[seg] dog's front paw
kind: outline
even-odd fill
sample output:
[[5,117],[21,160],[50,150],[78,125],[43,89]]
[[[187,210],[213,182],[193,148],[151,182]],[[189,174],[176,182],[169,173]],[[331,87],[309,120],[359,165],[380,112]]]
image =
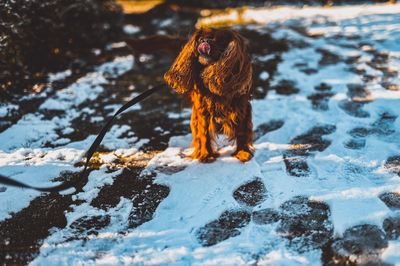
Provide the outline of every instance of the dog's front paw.
[[200,149],[197,149],[197,148],[189,155],[187,156],[190,157],[191,159],[195,159],[199,158],[200,154]]
[[214,152],[203,152],[199,149],[195,149],[191,155],[187,156],[193,159],[198,159],[200,162],[205,163],[209,163],[214,162],[219,155],[218,153]]
[[233,156],[240,160],[242,162],[246,162],[253,158],[253,153],[251,151],[245,150],[239,150],[232,154],[232,156]]
[[205,163],[210,163],[215,161],[218,156],[218,153],[202,153],[204,154],[200,154],[197,158],[200,162]]

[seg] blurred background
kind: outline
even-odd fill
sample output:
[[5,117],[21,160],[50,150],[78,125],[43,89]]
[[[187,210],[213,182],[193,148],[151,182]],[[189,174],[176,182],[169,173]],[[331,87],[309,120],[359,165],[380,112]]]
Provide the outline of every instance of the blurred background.
[[[386,2],[395,3],[396,0],[387,1],[383,0],[369,1],[356,0],[352,1],[344,0],[306,0],[302,1],[228,0],[215,1],[211,0],[108,0],[26,0],[2,0],[0,4],[0,93],[1,99],[12,98],[14,94],[20,94],[26,92],[32,92],[33,85],[45,82],[48,73],[70,68],[74,71],[82,71],[91,61],[97,49],[103,50],[110,42],[135,40],[144,36],[157,35],[173,35],[176,39],[167,44],[161,43],[149,51],[144,51],[147,45],[138,43],[136,48],[132,43],[134,53],[154,52],[158,49],[176,50],[194,28],[196,24],[200,26],[198,19],[224,13],[229,13],[234,9],[242,11],[249,7],[272,7],[285,5],[294,6],[323,6],[382,3]],[[237,20],[228,22],[232,24],[239,24],[244,21]],[[36,86],[34,90],[38,91],[40,86]]]

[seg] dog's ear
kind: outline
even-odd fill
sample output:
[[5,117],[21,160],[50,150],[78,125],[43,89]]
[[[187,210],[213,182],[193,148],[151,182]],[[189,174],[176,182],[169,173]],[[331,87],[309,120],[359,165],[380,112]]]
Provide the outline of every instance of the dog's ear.
[[242,95],[250,93],[252,82],[252,69],[251,60],[246,50],[246,46],[244,38],[235,31],[231,30],[227,30],[227,34],[229,34],[231,39],[227,47],[221,56],[218,61],[205,68],[202,74],[203,81],[212,93],[228,98],[232,98],[236,95]]
[[196,40],[199,32],[195,32],[190,38],[188,42],[184,46],[172,65],[170,69],[164,74],[164,79],[168,85],[181,94],[186,93],[193,89],[195,80],[196,62],[196,57],[195,53],[196,49]]

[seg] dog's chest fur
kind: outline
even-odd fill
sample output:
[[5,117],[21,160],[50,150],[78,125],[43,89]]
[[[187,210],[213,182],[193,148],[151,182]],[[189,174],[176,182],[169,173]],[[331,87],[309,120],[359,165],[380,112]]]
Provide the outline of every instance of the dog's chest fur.
[[205,116],[206,119],[210,121],[210,130],[214,133],[222,133],[229,137],[230,139],[234,137],[234,128],[237,126],[239,117],[238,116],[241,112],[237,109],[237,105],[231,102],[229,102],[224,98],[211,93],[207,88],[203,87],[196,86],[197,88],[192,92],[191,97],[192,104],[194,108],[201,111],[202,116]]

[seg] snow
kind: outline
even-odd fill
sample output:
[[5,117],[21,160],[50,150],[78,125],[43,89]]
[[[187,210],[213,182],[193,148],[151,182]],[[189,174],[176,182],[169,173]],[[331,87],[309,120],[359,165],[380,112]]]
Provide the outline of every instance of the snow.
[[[169,195],[160,203],[151,220],[133,229],[128,227],[128,217],[132,208],[132,200],[121,197],[118,205],[106,211],[89,205],[103,185],[113,183],[113,179],[121,170],[109,173],[104,165],[97,171],[92,171],[83,192],[75,196],[84,202],[66,213],[67,224],[65,228],[53,231],[44,241],[39,254],[30,265],[99,265],[250,265],[321,265],[321,251],[317,249],[298,252],[290,248],[287,241],[275,231],[277,224],[259,225],[251,221],[244,227],[237,230],[241,233],[209,247],[202,246],[196,237],[196,230],[216,219],[225,211],[243,208],[249,212],[265,208],[276,208],[299,194],[328,204],[335,236],[341,237],[348,227],[367,223],[382,227],[383,220],[393,213],[377,196],[387,191],[400,191],[400,181],[397,174],[390,172],[384,165],[388,157],[399,154],[400,124],[398,103],[400,92],[385,90],[382,86],[385,78],[382,70],[371,66],[371,48],[389,54],[387,64],[395,72],[400,71],[399,35],[400,8],[398,4],[323,8],[312,7],[302,8],[252,9],[243,11],[243,18],[259,23],[257,27],[276,28],[269,23],[281,23],[273,37],[305,42],[307,46],[303,48],[292,47],[282,55],[276,74],[272,77],[265,71],[260,74],[261,80],[271,79],[271,87],[289,78],[300,91],[288,97],[271,90],[265,98],[252,100],[254,128],[272,120],[283,120],[284,126],[259,138],[255,144],[255,159],[243,164],[229,155],[235,150],[221,139],[219,145],[220,157],[212,164],[201,164],[184,156],[190,153],[191,135],[171,137],[167,149],[157,154],[147,165],[146,172],[156,173],[155,183],[170,187]],[[50,178],[58,175],[63,170],[71,170],[95,135],[79,142],[67,143],[56,149],[43,148],[43,143],[56,141],[55,129],[62,128],[71,131],[69,122],[79,115],[78,106],[88,100],[93,100],[101,94],[106,80],[104,73],[110,68],[118,68],[117,76],[130,69],[134,58],[127,57],[117,59],[99,68],[58,93],[43,104],[41,110],[68,110],[64,117],[47,120],[39,114],[26,115],[17,124],[0,134],[0,152],[0,173],[38,185],[49,184]],[[302,147],[289,144],[295,137],[304,134],[314,126],[335,126],[334,130],[321,138],[332,142],[325,150],[316,152],[304,158],[310,169],[310,175],[300,177],[291,175],[286,170],[285,155]],[[99,230],[97,235],[84,240],[65,241],[75,233],[69,226],[80,217],[106,214],[111,216],[110,224]],[[108,148],[119,150],[99,156],[104,164],[112,163],[119,154],[133,154],[137,152],[131,142],[137,138],[117,138],[131,129],[128,125],[113,127],[104,142]],[[8,188],[1,193],[0,220],[9,217],[10,212],[19,210],[39,194],[33,191]],[[257,178],[262,181],[267,190],[265,200],[255,207],[243,206],[232,197],[233,192],[240,186]],[[366,85],[372,100],[361,108],[370,116],[360,117],[349,115],[340,105],[348,99],[348,84]],[[343,61],[322,66],[320,49],[327,50],[344,58],[358,56],[357,67],[375,77],[367,83]],[[308,98],[322,82],[329,85],[334,96],[329,99],[327,111],[313,109]],[[300,34],[288,27],[301,21],[310,34],[326,34],[326,38],[342,32],[343,36],[356,34],[371,43],[358,48],[358,41],[344,37],[337,39],[315,38]],[[360,128],[374,128],[366,138],[363,149],[349,149],[344,146],[351,139],[350,130]],[[392,240],[382,255],[383,261],[399,265],[400,240]],[[378,121],[384,113],[396,118],[391,125],[379,125]],[[308,75],[295,66],[299,63],[306,63],[309,68],[317,69],[316,73]],[[168,113],[169,118],[188,118],[189,109],[182,113]],[[388,134],[379,134],[387,127],[394,130]],[[108,105],[110,113],[120,105]],[[389,80],[400,86],[399,77]],[[165,169],[183,169],[177,172],[165,171]],[[209,19],[214,22],[222,18],[217,16]],[[262,61],[273,57],[266,54]],[[353,48],[342,44],[355,44]],[[18,199],[18,204],[10,204]]]
[[10,113],[10,112],[19,108],[17,105],[13,104],[0,104],[0,118],[5,117],[7,117]]
[[264,71],[260,73],[260,79],[262,80],[266,80],[270,77],[269,76],[268,72]]
[[123,29],[126,34],[130,34],[132,35],[138,33],[140,30],[141,29],[137,26],[129,24],[128,24],[126,25],[125,25]]
[[69,69],[67,69],[67,70],[55,73],[50,73],[48,78],[49,82],[52,82],[61,80],[65,79],[65,78],[70,76],[72,73],[73,72]]
[[[396,4],[396,5],[379,4],[377,5],[357,5],[349,6],[327,7],[323,8],[319,7],[298,8],[294,7],[279,7],[275,9],[250,9],[245,11],[243,15],[244,18],[261,23],[269,23],[275,21],[281,22],[282,21],[287,21],[293,19],[312,19],[317,22],[324,23],[326,18],[330,21],[337,21],[356,18],[357,17],[372,15],[374,16],[381,15],[398,14],[400,11],[400,5]],[[381,27],[386,30],[397,29],[395,25],[386,25]]]
[[399,254],[400,246],[400,241],[389,241],[389,245],[387,249],[383,252],[382,256],[384,260],[386,262],[396,266],[400,265],[400,252]]

